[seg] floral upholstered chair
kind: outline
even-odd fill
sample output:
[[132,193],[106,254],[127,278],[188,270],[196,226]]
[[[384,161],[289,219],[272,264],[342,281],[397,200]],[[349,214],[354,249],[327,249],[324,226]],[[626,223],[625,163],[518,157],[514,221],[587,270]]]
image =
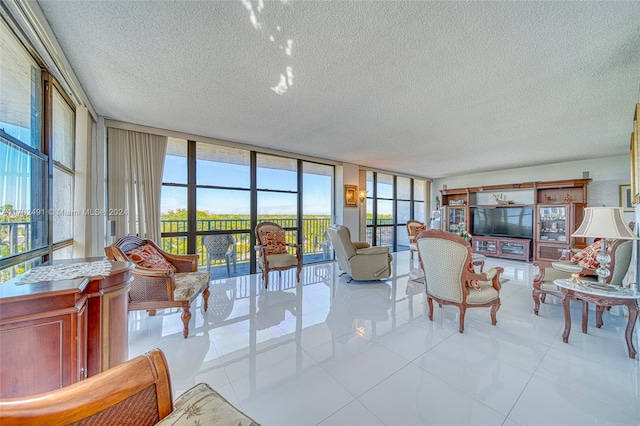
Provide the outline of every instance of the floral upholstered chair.
[[416,238],[419,233],[427,229],[425,224],[416,220],[408,220],[406,224],[408,235],[410,250],[410,254],[411,260],[413,260],[414,252],[417,252]]
[[111,246],[105,247],[105,253],[110,260],[133,262],[136,266],[132,273],[134,277],[129,294],[129,310],[147,310],[150,315],[155,315],[156,309],[175,308],[182,308],[183,336],[187,339],[189,332],[189,321],[192,315],[190,311],[191,305],[198,295],[202,294],[204,311],[208,309],[209,287],[210,272],[198,272],[198,254],[176,255],[161,250],[153,241],[135,236],[126,236],[119,239]]
[[[257,225],[255,229],[255,233],[257,244],[255,248],[257,252],[257,262],[259,267],[262,271],[262,277],[265,283],[265,288],[268,287],[269,277],[269,272],[273,270],[280,271],[296,268],[297,270],[296,279],[299,283],[302,266],[302,248],[300,244],[287,243],[285,231],[280,225],[272,222],[262,222]],[[295,254],[291,254],[289,250],[295,250]]]
[[[538,272],[533,279],[533,285],[532,296],[534,300],[534,313],[538,315],[541,301],[545,302],[546,295],[551,295],[560,298],[562,294],[560,290],[553,282],[557,279],[573,279],[585,276],[589,277],[593,281],[597,279],[596,269],[600,266],[595,258],[601,249],[601,242],[598,241],[582,250],[566,250],[558,261],[536,260],[533,265],[538,267]],[[607,242],[607,250],[611,258],[609,266],[611,274],[605,281],[610,284],[621,285],[628,271],[632,256],[633,246],[632,240],[615,239]],[[599,312],[598,321],[602,320]]]
[[417,238],[418,251],[421,265],[425,275],[425,281],[430,320],[433,320],[433,299],[440,305],[456,305],[460,310],[460,323],[459,332],[464,333],[464,321],[467,308],[482,307],[491,307],[490,313],[492,325],[496,324],[496,314],[501,304],[499,294],[501,286],[499,278],[504,269],[500,267],[491,268],[483,273],[476,273],[472,263],[472,253],[470,243],[459,236],[452,233],[439,230],[428,230],[420,233]]

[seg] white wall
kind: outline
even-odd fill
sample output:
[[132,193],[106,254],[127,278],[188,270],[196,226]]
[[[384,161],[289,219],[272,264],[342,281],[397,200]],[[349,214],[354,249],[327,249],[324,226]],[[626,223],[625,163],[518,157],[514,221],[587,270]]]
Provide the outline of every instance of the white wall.
[[[435,202],[435,196],[440,194],[440,190],[446,185],[448,189],[502,184],[573,179],[583,178],[583,172],[588,172],[592,181],[588,187],[588,206],[619,206],[619,185],[625,185],[630,183],[630,161],[628,155],[619,156],[544,165],[490,172],[472,174],[434,180],[433,186],[432,201]],[[625,212],[625,220],[630,221],[634,220],[634,211]]]
[[343,163],[342,166],[337,168],[336,189],[336,198],[335,202],[336,210],[336,224],[340,224],[345,226],[349,229],[353,240],[360,240],[360,217],[359,213],[360,209],[360,205],[358,202],[358,207],[346,207],[344,201],[344,185],[359,185],[359,165],[348,163]]

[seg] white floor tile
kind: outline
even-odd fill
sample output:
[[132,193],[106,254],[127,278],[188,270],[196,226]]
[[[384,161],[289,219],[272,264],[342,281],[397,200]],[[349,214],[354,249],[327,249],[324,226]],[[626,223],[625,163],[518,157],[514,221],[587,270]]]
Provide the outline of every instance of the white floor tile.
[[602,425],[630,425],[637,426],[640,420],[638,416],[603,403],[597,399],[586,397],[580,393],[574,392],[561,385],[535,375],[530,381],[509,415],[509,418],[524,426],[531,425],[545,425],[550,424],[571,426]]
[[321,426],[380,426],[385,425],[377,418],[365,407],[359,401],[354,401],[349,404],[319,424]]
[[410,364],[360,397],[359,401],[386,425],[422,425],[426,424],[441,425],[501,425],[506,417],[481,402],[469,396],[414,364]]

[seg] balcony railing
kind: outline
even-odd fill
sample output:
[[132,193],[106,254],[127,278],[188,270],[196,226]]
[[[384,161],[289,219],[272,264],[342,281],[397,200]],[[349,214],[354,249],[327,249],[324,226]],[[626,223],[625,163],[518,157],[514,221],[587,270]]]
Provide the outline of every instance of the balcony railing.
[[[244,263],[249,263],[252,247],[250,246],[251,224],[250,219],[207,219],[198,221],[196,226],[197,232],[218,231],[224,231],[232,236],[235,242],[238,268]],[[303,236],[302,247],[305,263],[331,258],[330,250],[327,250],[327,238],[325,231],[331,224],[331,218],[303,218],[302,223]],[[162,249],[175,254],[187,254],[187,236],[162,236]],[[187,220],[161,220],[162,233],[187,232]],[[284,228],[297,228],[297,218],[260,217],[259,222],[270,221],[276,223]],[[199,254],[199,266],[204,267],[206,263],[206,250],[202,244],[201,239],[202,235],[198,235],[197,254]],[[287,241],[293,243],[297,241],[297,231],[287,231]],[[224,260],[217,262],[224,264]]]

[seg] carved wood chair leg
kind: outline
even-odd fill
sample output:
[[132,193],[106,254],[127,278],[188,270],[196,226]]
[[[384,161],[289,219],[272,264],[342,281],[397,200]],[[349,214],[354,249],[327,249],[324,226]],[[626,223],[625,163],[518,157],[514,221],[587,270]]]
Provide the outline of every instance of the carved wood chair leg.
[[464,323],[466,311],[466,307],[463,305],[459,307],[460,309],[460,324],[459,333],[463,333],[464,331]]
[[302,267],[300,266],[298,266],[297,269],[297,282],[300,282],[300,279]]
[[499,309],[501,305],[501,303],[499,299],[492,305],[490,313],[492,325],[494,326],[498,323],[497,322],[496,314]]
[[183,335],[185,339],[188,337],[189,331],[189,322],[192,316],[190,311],[190,307],[183,307],[183,312],[181,317],[183,322]]
[[434,311],[433,304],[433,299],[430,297],[428,297],[427,300],[429,308],[429,318],[432,322],[433,320],[433,309]]
[[539,314],[540,300],[540,296],[535,290],[532,292],[532,296],[534,301],[534,314],[537,315]]
[[204,311],[206,312],[208,309],[208,305],[210,293],[210,290],[208,284],[203,293]]

